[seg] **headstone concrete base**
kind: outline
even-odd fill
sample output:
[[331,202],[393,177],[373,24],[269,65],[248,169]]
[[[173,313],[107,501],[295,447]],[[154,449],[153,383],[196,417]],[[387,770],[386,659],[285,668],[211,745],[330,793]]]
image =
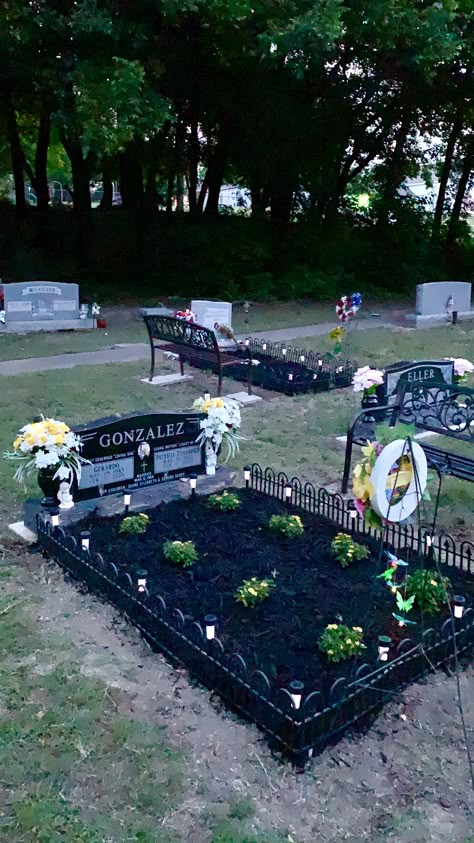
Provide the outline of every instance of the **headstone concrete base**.
[[93,330],[95,327],[95,320],[90,318],[84,319],[75,319],[63,320],[57,319],[53,320],[44,320],[24,322],[18,321],[10,322],[0,325],[0,333],[17,334],[21,334],[42,331],[54,332],[59,331]]
[[[190,497],[191,492],[188,483],[184,483],[179,479],[158,485],[146,487],[131,493],[130,513],[152,508],[162,503],[177,499]],[[107,517],[118,514],[124,514],[123,493],[78,502],[71,510],[60,510],[60,525],[64,526],[75,523],[92,514],[96,517]],[[234,482],[236,471],[223,466],[218,466],[214,476],[200,475],[197,481],[196,493],[200,495],[207,495],[228,487]],[[40,499],[28,499],[24,505],[24,520],[8,527],[25,540],[31,540],[24,537],[18,527],[22,525],[35,535],[36,525],[36,516],[41,510]]]
[[164,386],[169,385],[174,383],[187,381],[193,379],[193,376],[187,375],[182,376],[178,374],[171,374],[169,375],[155,376],[151,381],[147,378],[142,378],[141,382],[151,385],[156,386]]
[[[452,320],[447,318],[446,313],[441,313],[439,314],[425,316],[414,314],[407,314],[406,319],[410,321],[414,321],[417,328],[424,328],[437,327],[445,325],[452,325]],[[458,312],[457,321],[463,321],[474,320],[474,311]]]
[[244,406],[248,406],[262,401],[262,397],[257,395],[248,395],[248,392],[240,392],[229,394],[223,397],[226,398],[232,399]]

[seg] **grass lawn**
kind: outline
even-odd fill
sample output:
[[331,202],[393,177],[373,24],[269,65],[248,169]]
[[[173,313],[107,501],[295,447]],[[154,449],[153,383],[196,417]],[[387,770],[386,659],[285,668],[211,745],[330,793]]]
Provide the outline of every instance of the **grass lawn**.
[[[194,398],[206,390],[210,381],[205,373],[195,370],[193,381],[162,388],[152,387],[140,382],[147,369],[145,362],[84,367],[14,376],[3,382],[8,385],[8,399],[0,405],[0,450],[8,448],[18,428],[40,412],[64,419],[74,425],[104,416],[138,410],[172,410],[189,408]],[[294,398],[267,393],[263,402],[244,411],[242,433],[245,438],[240,453],[234,461],[236,466],[255,461],[321,485],[340,482],[344,456],[344,446],[335,439],[345,433],[349,419],[360,405],[360,398],[348,389]],[[451,356],[473,357],[474,331],[465,327],[419,330],[354,330],[350,356],[362,363],[381,365],[403,359]],[[468,537],[474,502],[474,489],[471,484],[448,478],[444,481],[441,501],[440,524]],[[13,482],[13,466],[4,462],[0,477],[0,506],[5,515],[4,524],[21,517],[24,491]],[[312,338],[298,342],[303,347],[323,347],[326,338]],[[451,440],[438,440],[441,446],[466,450],[472,447],[468,444],[459,446]],[[236,382],[226,380],[223,393],[238,391],[241,387]],[[176,371],[176,364],[165,362],[160,371]],[[33,482],[29,491],[38,494],[37,486]]]
[[[138,318],[131,318],[128,308],[110,308],[110,314],[104,309],[104,315],[107,319],[108,326],[106,331],[102,330],[54,333],[42,332],[36,334],[12,335],[0,334],[0,360],[17,359],[52,355],[66,352],[70,353],[94,350],[119,343],[133,343],[148,342],[148,336],[143,322]],[[252,305],[248,315],[244,314],[242,306],[234,307],[233,326],[236,334],[251,334],[258,331],[303,326],[335,321],[334,308],[326,305],[303,301],[299,302]]]

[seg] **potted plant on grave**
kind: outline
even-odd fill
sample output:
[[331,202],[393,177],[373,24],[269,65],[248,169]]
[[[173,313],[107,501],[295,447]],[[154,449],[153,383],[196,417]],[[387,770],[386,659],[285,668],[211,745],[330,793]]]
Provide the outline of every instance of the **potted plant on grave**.
[[[352,380],[353,392],[363,392],[361,404],[362,409],[368,409],[378,406],[377,388],[383,384],[384,376],[382,371],[366,366],[364,367],[359,367],[354,374]],[[366,417],[367,422],[374,419],[370,417]]]
[[207,399],[199,398],[194,401],[193,409],[199,412],[206,413],[206,418],[199,423],[201,431],[197,441],[205,446],[206,474],[215,475],[218,453],[222,445],[226,444],[227,452],[226,461],[239,451],[239,441],[238,431],[241,425],[241,417],[239,405],[231,399],[212,398]]
[[443,359],[453,361],[454,366],[453,377],[455,384],[460,384],[466,382],[468,378],[468,376],[474,372],[474,365],[469,360],[462,358],[447,357]]
[[17,463],[14,479],[24,485],[27,477],[37,473],[38,484],[44,495],[41,505],[45,509],[51,509],[58,506],[58,493],[62,484],[67,483],[69,490],[74,480],[79,484],[81,473],[81,465],[89,462],[80,455],[82,444],[80,439],[64,422],[42,416],[22,428],[13,443],[13,451],[4,452],[4,458]]

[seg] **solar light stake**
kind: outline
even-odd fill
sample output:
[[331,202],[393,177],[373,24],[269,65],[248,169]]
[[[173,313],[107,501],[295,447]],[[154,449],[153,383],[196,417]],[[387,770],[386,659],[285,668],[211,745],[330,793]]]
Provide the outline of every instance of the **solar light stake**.
[[300,708],[303,694],[304,690],[304,683],[298,680],[293,680],[289,686],[290,694],[294,708],[297,710]]
[[210,393],[208,392],[207,391],[204,395],[204,400],[206,401],[210,401],[211,397]]
[[60,514],[59,508],[55,508],[55,509],[50,510],[51,522],[53,528],[57,527],[59,526],[59,522]]
[[348,503],[348,514],[351,519],[355,519],[357,516],[357,510],[355,506],[354,499],[350,499]]
[[82,550],[89,550],[90,546],[90,531],[84,530],[85,531],[81,531],[80,535],[81,541],[81,546]]
[[244,473],[244,477],[246,486],[248,488],[250,484],[251,472],[251,468],[249,465],[245,465],[243,469]]
[[284,492],[285,496],[285,499],[287,507],[289,507],[291,499],[292,492],[292,488],[290,484],[285,484]]
[[207,614],[204,618],[205,629],[206,639],[210,641],[214,639],[215,635],[217,620],[217,616],[214,614]]
[[290,382],[293,381],[293,374],[291,373],[289,373],[288,378]]
[[387,636],[381,635],[378,639],[378,655],[380,661],[388,661],[389,651],[391,644],[391,638]]
[[318,361],[318,365],[319,369],[322,369],[323,363],[323,362],[320,358]]
[[300,354],[300,362],[303,363],[304,363],[305,359],[305,357],[303,353],[301,356]]
[[464,613],[465,607],[465,603],[466,601],[464,596],[460,595],[454,595],[453,600],[453,604],[454,617],[458,619],[462,618]]
[[147,590],[147,571],[142,569],[137,571],[136,575],[137,577],[137,586],[138,592],[142,593]]
[[267,344],[265,343],[263,343],[262,346],[262,350],[265,352],[267,348]]
[[285,358],[287,351],[287,349],[286,348],[282,348],[282,354]]
[[197,479],[197,475],[195,474],[190,474],[189,476],[189,480],[191,492],[191,497],[195,497],[196,493]]
[[131,494],[129,493],[124,493],[123,500],[125,511],[128,514],[129,510],[131,502]]

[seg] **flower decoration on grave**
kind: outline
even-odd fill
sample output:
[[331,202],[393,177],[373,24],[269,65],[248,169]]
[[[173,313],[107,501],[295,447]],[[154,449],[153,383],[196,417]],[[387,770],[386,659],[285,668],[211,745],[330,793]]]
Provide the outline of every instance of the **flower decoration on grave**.
[[79,314],[79,318],[83,320],[87,319],[89,315],[89,306],[86,304],[82,304],[80,305]]
[[455,383],[461,383],[466,381],[468,376],[474,372],[474,364],[468,360],[463,358],[446,357],[445,360],[453,361],[454,365],[454,379]]
[[25,425],[20,431],[13,443],[13,451],[4,452],[4,458],[18,464],[14,477],[19,482],[24,484],[27,477],[37,472],[47,472],[59,487],[59,482],[66,480],[70,486],[74,478],[79,482],[81,474],[81,465],[88,462],[79,454],[82,446],[80,437],[76,436],[64,422],[49,418],[41,417],[41,420]]
[[322,634],[319,640],[319,648],[327,657],[330,662],[336,663],[342,660],[346,660],[360,653],[365,647],[363,640],[363,629],[360,627],[349,627],[343,624],[329,624]]
[[243,581],[236,591],[234,596],[236,601],[242,603],[246,608],[253,607],[268,598],[270,593],[271,589],[275,587],[275,583],[273,578],[258,579],[257,577],[253,577]]
[[5,324],[5,319],[6,317],[5,310],[1,309],[3,310],[0,310],[0,323]]
[[362,297],[360,293],[353,293],[351,296],[343,295],[338,301],[335,308],[338,319],[343,323],[344,323],[350,320],[356,315],[362,304]]
[[358,512],[364,519],[369,526],[376,527],[380,527],[382,522],[380,518],[371,507],[371,498],[374,492],[374,487],[371,479],[372,471],[376,461],[377,457],[383,449],[383,445],[374,440],[362,447],[362,452],[364,459],[354,467],[352,481],[353,481],[354,505]]
[[206,413],[206,418],[200,421],[200,432],[197,442],[205,445],[206,459],[206,472],[214,475],[217,459],[217,453],[222,444],[225,444],[227,450],[226,461],[239,451],[239,437],[238,432],[241,425],[241,415],[238,403],[231,399],[216,398],[212,399],[199,398],[194,401],[192,408],[198,412]]
[[366,395],[372,395],[376,393],[377,387],[383,384],[384,379],[384,375],[382,371],[367,366],[363,367],[359,367],[354,374],[352,380],[353,392],[362,392]]
[[189,307],[184,310],[177,310],[174,314],[174,318],[180,319],[187,322],[192,323],[196,322],[196,314]]
[[91,315],[93,318],[97,318],[100,316],[101,308],[95,301],[91,306]]

